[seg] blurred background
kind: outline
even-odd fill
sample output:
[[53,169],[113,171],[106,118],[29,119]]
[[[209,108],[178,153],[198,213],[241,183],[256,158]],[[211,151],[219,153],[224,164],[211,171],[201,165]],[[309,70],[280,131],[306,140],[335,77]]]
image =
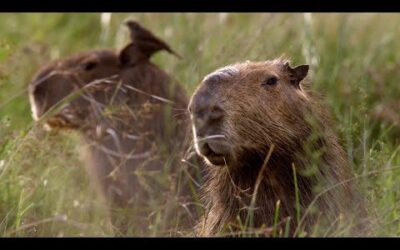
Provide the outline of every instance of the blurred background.
[[[217,68],[236,62],[248,60],[258,61],[271,59],[284,55],[292,59],[292,64],[310,64],[312,88],[324,95],[336,121],[336,129],[349,156],[359,185],[368,202],[369,211],[379,220],[372,234],[376,236],[400,236],[400,107],[400,46],[398,40],[400,36],[400,14],[353,14],[349,13],[333,14],[253,14],[215,13],[211,14],[193,13],[158,14],[148,13],[117,14],[107,13],[77,14],[0,14],[0,236],[113,236],[104,215],[105,210],[91,190],[79,155],[78,136],[73,133],[44,133],[41,127],[36,127],[31,117],[27,87],[35,71],[44,63],[82,51],[98,48],[121,48],[130,41],[128,31],[122,22],[129,18],[136,20],[170,44],[184,59],[178,60],[167,53],[158,53],[152,60],[183,85],[189,96],[204,76]],[[161,220],[155,218],[150,227],[152,234],[146,236],[168,236],[159,231]]]

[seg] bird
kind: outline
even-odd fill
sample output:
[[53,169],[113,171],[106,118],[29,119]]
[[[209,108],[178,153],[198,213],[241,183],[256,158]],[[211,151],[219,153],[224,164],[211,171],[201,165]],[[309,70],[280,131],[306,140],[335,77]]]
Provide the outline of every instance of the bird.
[[129,20],[124,23],[126,24],[130,30],[130,35],[133,42],[137,44],[137,45],[141,50],[147,57],[151,57],[155,53],[161,50],[165,50],[177,57],[177,58],[182,59],[180,55],[171,49],[169,45],[156,36],[137,22],[132,20]]

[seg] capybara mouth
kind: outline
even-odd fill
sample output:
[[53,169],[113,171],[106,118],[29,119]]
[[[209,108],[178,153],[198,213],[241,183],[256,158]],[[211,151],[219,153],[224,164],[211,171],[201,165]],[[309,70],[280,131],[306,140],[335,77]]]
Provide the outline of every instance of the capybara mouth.
[[77,124],[75,124],[68,119],[64,116],[60,114],[55,115],[55,116],[48,118],[45,124],[48,126],[45,126],[49,129],[75,129],[79,127]]
[[211,140],[200,144],[202,145],[199,148],[200,154],[204,157],[213,165],[220,166],[225,166],[227,163],[228,158],[229,160],[230,150],[229,146],[225,141],[217,140]]

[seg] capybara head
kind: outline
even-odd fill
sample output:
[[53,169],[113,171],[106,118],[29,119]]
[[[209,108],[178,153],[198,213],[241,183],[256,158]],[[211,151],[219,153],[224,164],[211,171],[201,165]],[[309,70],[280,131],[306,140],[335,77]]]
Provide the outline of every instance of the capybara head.
[[251,163],[250,159],[265,157],[271,145],[275,146],[274,153],[285,152],[294,152],[306,135],[308,126],[305,125],[309,108],[309,99],[301,82],[306,76],[309,68],[306,64],[292,68],[286,60],[277,59],[272,61],[258,62],[248,62],[232,65],[219,69],[205,77],[191,99],[189,110],[191,114],[196,149],[198,154],[204,157],[208,164],[218,166],[225,165],[234,168],[245,163]]
[[146,41],[140,41],[132,42],[119,51],[110,49],[100,49],[77,54],[65,59],[52,62],[42,68],[34,77],[29,86],[29,94],[33,116],[36,121],[50,110],[56,108],[45,121],[48,128],[78,128],[93,122],[93,118],[98,120],[108,104],[113,103],[120,107],[126,104],[131,108],[135,106],[139,107],[147,101],[154,102],[158,97],[158,102],[169,102],[184,106],[187,100],[181,89],[170,89],[170,78],[167,74],[149,61],[150,57],[157,51],[145,52],[137,44],[146,44]]

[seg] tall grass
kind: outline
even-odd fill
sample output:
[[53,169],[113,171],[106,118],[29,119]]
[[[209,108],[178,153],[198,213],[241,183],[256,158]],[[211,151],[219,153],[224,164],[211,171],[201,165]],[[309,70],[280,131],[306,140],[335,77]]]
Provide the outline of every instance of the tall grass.
[[[56,134],[43,132],[41,127],[32,122],[26,89],[32,75],[40,65],[53,59],[89,49],[105,47],[121,48],[128,40],[127,30],[121,23],[128,18],[134,18],[163,38],[179,53],[184,56],[184,60],[177,60],[166,53],[158,53],[153,61],[170,74],[185,87],[189,96],[203,76],[219,67],[239,61],[250,60],[264,60],[286,55],[296,64],[309,63],[312,67],[312,88],[323,93],[336,121],[336,127],[351,161],[354,172],[371,213],[376,217],[372,236],[400,236],[400,132],[399,126],[376,119],[373,111],[377,105],[383,105],[400,99],[400,48],[398,43],[400,19],[399,14],[223,14],[186,13],[176,14],[99,14],[37,14],[0,14],[0,236],[109,236],[114,234],[105,215],[105,210],[90,187],[84,168],[79,156],[79,137],[73,133]],[[165,235],[158,223],[171,218],[162,218],[163,214],[156,214],[151,235]],[[177,234],[191,235],[192,231],[182,232],[176,227]],[[273,232],[275,236],[286,236],[285,232]],[[398,113],[399,107],[395,105],[393,109]],[[157,207],[149,209],[157,212]],[[336,236],[344,235],[337,231]]]

